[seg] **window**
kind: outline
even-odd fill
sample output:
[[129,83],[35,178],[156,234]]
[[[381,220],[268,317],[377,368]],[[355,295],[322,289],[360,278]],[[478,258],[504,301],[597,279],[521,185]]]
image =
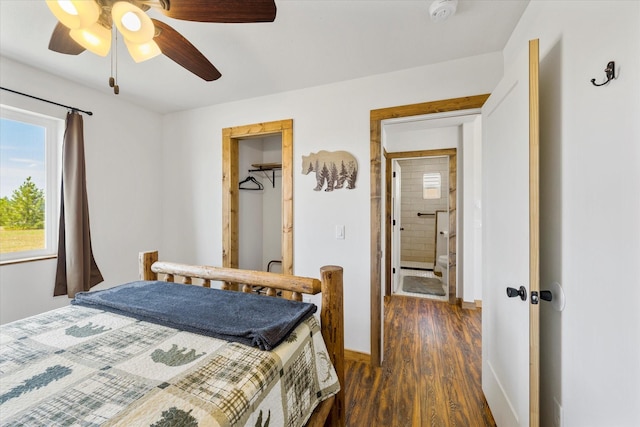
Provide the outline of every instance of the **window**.
[[423,176],[423,199],[441,199],[441,173],[424,173]]
[[12,261],[35,257],[55,255],[57,248],[57,226],[59,190],[59,161],[64,120],[62,120],[0,105],[0,261]]

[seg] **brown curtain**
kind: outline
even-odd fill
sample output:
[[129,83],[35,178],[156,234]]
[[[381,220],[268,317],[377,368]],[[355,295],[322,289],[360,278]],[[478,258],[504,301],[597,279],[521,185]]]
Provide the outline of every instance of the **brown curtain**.
[[59,238],[54,296],[67,294],[72,299],[77,292],[86,291],[104,280],[98,268],[92,252],[90,236],[88,203],[86,189],[83,126],[83,119],[80,113],[74,111],[67,114],[63,146],[62,173],[62,179],[60,203]]

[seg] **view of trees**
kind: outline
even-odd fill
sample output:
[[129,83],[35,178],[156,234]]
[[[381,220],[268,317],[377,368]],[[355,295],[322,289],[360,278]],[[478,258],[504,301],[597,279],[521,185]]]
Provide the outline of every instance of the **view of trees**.
[[32,182],[31,177],[27,177],[25,181],[15,190],[10,198],[4,197],[0,199],[0,225],[5,229],[23,230],[34,229],[44,229],[45,213],[45,201],[44,190],[40,189]]

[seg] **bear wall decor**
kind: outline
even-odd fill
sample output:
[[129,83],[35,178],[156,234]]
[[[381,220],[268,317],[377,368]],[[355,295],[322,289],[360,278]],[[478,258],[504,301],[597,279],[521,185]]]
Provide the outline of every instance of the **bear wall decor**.
[[323,150],[316,153],[311,153],[307,156],[302,156],[302,174],[306,175],[314,171],[316,175],[316,186],[313,191],[321,191],[326,181],[326,186],[325,191],[328,192],[342,188],[346,185],[346,189],[354,189],[358,170],[357,162],[355,158],[351,153],[344,151],[325,151]]

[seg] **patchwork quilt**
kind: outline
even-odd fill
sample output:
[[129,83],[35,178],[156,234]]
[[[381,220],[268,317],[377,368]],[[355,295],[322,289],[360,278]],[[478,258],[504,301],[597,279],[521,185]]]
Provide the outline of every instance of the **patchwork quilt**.
[[316,318],[312,315],[298,325],[286,339],[272,351],[265,351],[245,345],[193,333],[94,308],[73,305],[0,326],[0,426],[148,426],[152,427],[171,426],[300,426],[305,424],[317,404],[339,391],[338,378],[330,361]]

